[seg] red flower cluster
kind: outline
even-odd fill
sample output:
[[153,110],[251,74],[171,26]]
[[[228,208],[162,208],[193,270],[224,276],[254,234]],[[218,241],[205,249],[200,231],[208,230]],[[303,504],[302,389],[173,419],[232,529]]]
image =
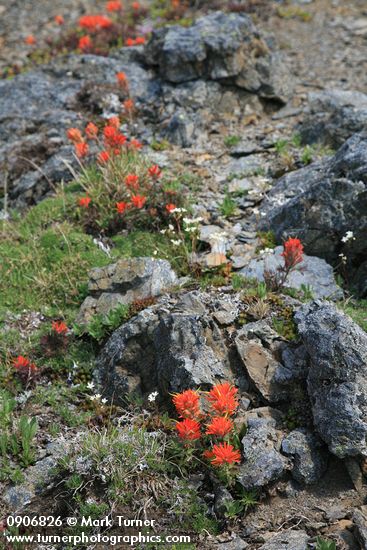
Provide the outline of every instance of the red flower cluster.
[[86,15],[79,18],[79,26],[88,30],[94,32],[111,27],[113,23],[107,16],[101,15]]
[[122,10],[122,3],[118,0],[111,0],[106,3],[106,10],[109,12],[113,12]]
[[30,362],[30,360],[25,357],[21,355],[19,355],[15,360],[14,358],[13,365],[14,367],[20,375],[24,377],[25,376],[29,378],[30,377],[36,373],[38,369],[37,368],[35,364]]
[[79,39],[78,46],[79,49],[83,51],[86,51],[92,47],[92,41],[90,37],[91,36],[85,35]]
[[[234,425],[232,420],[228,417],[233,415],[238,405],[236,397],[237,393],[237,389],[228,382],[224,382],[213,387],[211,391],[204,396],[211,410],[209,414],[209,421],[206,425],[205,432],[205,436],[213,436],[220,439],[229,438],[234,430]],[[202,435],[200,422],[205,416],[201,410],[200,405],[200,395],[198,391],[192,390],[187,390],[173,396],[173,403],[181,420],[176,423],[176,430],[180,439],[186,442],[201,440]],[[203,454],[205,458],[209,459],[212,465],[219,466],[226,464],[230,465],[240,462],[241,456],[239,452],[227,441],[225,442],[215,443],[210,450],[206,450]]]
[[68,328],[66,324],[64,322],[60,321],[53,321],[52,324],[52,331],[58,335],[64,335],[68,332]]
[[134,39],[130,38],[129,38],[125,41],[125,45],[129,47],[134,46],[140,45],[144,45],[146,41],[145,38],[146,37],[141,36]]
[[24,40],[24,42],[28,45],[35,45],[36,43],[36,37],[35,39],[34,35],[28,35]]
[[289,271],[297,265],[303,261],[303,246],[298,238],[290,238],[283,244],[284,250],[282,254],[285,264],[285,270]]
[[88,208],[91,201],[91,198],[87,196],[79,198],[78,203],[79,206],[86,209],[87,208]]
[[228,382],[224,382],[215,386],[211,389],[207,398],[208,401],[212,410],[215,415],[228,415],[230,416],[234,414],[238,406],[238,402],[236,397],[238,390]]

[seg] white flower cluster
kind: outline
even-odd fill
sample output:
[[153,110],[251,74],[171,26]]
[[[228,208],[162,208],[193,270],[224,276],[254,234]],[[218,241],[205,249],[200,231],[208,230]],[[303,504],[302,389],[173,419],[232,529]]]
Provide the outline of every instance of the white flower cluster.
[[260,255],[267,255],[274,254],[274,249],[270,248],[266,247],[268,248],[263,249],[260,251]]
[[351,230],[347,231],[345,235],[344,236],[341,240],[343,243],[348,243],[346,242],[351,241],[355,240],[354,234],[353,231],[349,231]]
[[158,391],[155,391],[151,393],[148,396],[148,401],[152,403],[155,402],[155,401],[159,394],[158,395]]
[[[100,401],[103,405],[107,403],[107,399],[106,398],[102,398],[101,394],[98,393],[96,394],[88,397],[92,401]],[[93,381],[87,383],[87,389],[91,390],[95,388],[95,385]]]

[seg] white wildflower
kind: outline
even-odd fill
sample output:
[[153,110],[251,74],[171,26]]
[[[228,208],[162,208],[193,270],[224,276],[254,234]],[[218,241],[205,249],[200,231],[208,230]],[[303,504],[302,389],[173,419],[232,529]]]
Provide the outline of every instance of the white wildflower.
[[174,231],[175,228],[174,227],[172,224],[168,224],[170,225],[168,226],[170,230],[170,231]]
[[102,241],[95,238],[94,237],[93,241],[106,255],[110,257],[111,255],[111,251],[110,247],[106,244],[105,245]]
[[345,255],[341,253],[342,254],[339,254],[340,259],[341,257],[341,262],[344,264],[346,264],[347,260],[347,256],[345,256]]
[[148,401],[151,402],[155,402],[156,399],[158,395],[158,391],[155,391],[151,393],[148,396]]
[[347,231],[344,237],[342,237],[341,241],[345,243],[346,243],[351,240],[355,240],[354,234],[353,231],[349,231],[351,230]]
[[93,381],[90,381],[89,383],[88,381],[87,388],[91,390],[95,387],[95,385]]
[[104,406],[107,402],[107,399],[105,398],[104,397],[101,401],[101,402]]
[[175,246],[180,246],[181,242],[182,241],[178,240],[171,239],[171,243]]
[[101,397],[101,394],[96,394],[92,396],[90,396],[90,400],[95,401],[100,401]]
[[269,255],[274,253],[274,249],[268,248],[268,247],[260,251],[260,255]]

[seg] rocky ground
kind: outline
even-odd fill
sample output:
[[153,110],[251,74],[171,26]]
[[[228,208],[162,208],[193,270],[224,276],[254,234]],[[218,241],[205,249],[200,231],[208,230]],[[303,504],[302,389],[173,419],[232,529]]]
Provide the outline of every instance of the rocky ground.
[[[2,196],[1,269],[0,414],[3,426],[0,441],[1,516],[23,513],[103,517],[107,514],[157,519],[158,531],[191,535],[191,544],[163,547],[253,550],[362,549],[367,547],[366,471],[367,351],[367,133],[366,61],[367,57],[367,9],[362,0],[318,0],[211,2],[146,2],[128,12],[128,36],[146,35],[146,44],[127,47],[116,44],[103,56],[68,48],[79,16],[104,8],[104,2],[57,2],[17,2],[0,5],[0,188]],[[143,143],[142,155],[163,170],[169,200],[188,209],[171,219],[163,204],[146,211],[153,221],[122,224],[108,214],[109,174],[103,171],[102,188],[92,168],[80,175],[80,166],[66,132],[71,127],[83,128],[91,120],[100,128],[103,120],[119,115],[123,133]],[[203,461],[184,455],[174,433],[171,394],[193,388],[208,390],[223,380],[239,388],[239,408],[234,419],[241,458],[230,483]],[[300,238],[305,250],[301,261],[289,274],[284,285],[273,284],[284,263],[283,242],[290,237]],[[20,355],[36,366],[25,375],[13,366]],[[20,419],[37,419],[37,430],[28,439]],[[93,198],[88,210],[74,208],[84,190]],[[55,319],[67,323],[67,332],[58,334],[49,329]],[[121,105],[132,98],[136,109],[130,117]],[[118,72],[126,73],[128,89],[115,81]],[[90,162],[98,150],[98,145],[90,141]],[[96,207],[106,208],[105,218],[97,218]],[[34,35],[37,44],[24,44],[28,35]],[[65,22],[57,26],[53,17],[62,14]],[[135,548],[155,548],[159,545],[137,544]]]

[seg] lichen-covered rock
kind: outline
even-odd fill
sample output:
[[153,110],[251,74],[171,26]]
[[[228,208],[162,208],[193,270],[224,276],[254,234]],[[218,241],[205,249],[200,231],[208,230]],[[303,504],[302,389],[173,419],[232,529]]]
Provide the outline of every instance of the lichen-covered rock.
[[[347,266],[351,282],[357,286],[361,295],[367,293],[366,271],[367,267],[367,132],[354,135],[342,146],[334,156],[294,172],[280,179],[270,192],[262,207],[263,217],[260,225],[262,229],[273,230],[279,243],[288,236],[296,236],[301,239],[308,254],[321,257],[333,265],[340,263],[339,255],[343,253],[347,258]],[[344,244],[342,240],[350,230],[355,237]]]
[[145,309],[114,332],[102,350],[97,363],[97,377],[104,389],[104,394],[118,402],[123,402],[127,395],[133,393],[146,394],[157,389],[165,399],[170,393],[181,391],[190,387],[209,387],[222,380],[233,380],[233,374],[229,364],[228,351],[220,331],[208,314],[203,304],[196,303],[195,297],[188,292],[174,308],[158,303],[154,306]]
[[308,390],[315,427],[321,437],[327,444],[331,452],[340,458],[359,456],[367,456],[367,334],[352,320],[329,303],[316,301],[301,308],[295,315],[298,330],[309,357]]
[[[339,299],[343,297],[343,290],[336,284],[332,267],[323,259],[304,254],[302,262],[291,272],[287,278],[285,286],[291,288],[300,289],[305,286],[310,288],[315,298],[322,298],[326,297],[334,299]],[[239,273],[247,278],[254,278],[261,281],[264,281],[264,271],[266,270],[275,272],[279,267],[284,266],[284,260],[281,255],[283,251],[283,247],[279,246],[274,249],[273,253],[265,254],[263,257],[251,260],[248,265],[241,269]]]
[[355,133],[361,131],[366,127],[367,121],[367,95],[360,92],[335,89],[309,93],[309,104],[305,118],[298,130],[303,142],[308,144],[319,142],[330,146],[334,148],[340,147],[349,138]]
[[259,322],[249,323],[241,329],[238,333],[235,341],[237,350],[249,377],[256,388],[267,401],[272,402],[277,402],[288,398],[288,390],[286,386],[279,383],[278,378],[285,378],[280,374],[284,367],[276,358],[280,351],[285,345],[281,338],[264,320]]
[[291,530],[281,532],[272,537],[263,545],[258,550],[308,550],[309,547],[308,542],[310,538],[305,531]]
[[[276,430],[277,423],[276,419],[270,416],[266,417],[258,417],[254,414],[249,416],[247,423],[247,432],[242,441],[242,449],[243,461],[239,469],[238,480],[245,490],[259,489],[281,478],[288,467],[288,461],[280,452],[280,432]],[[256,409],[252,412],[256,413]]]
[[292,457],[293,462],[292,475],[295,480],[303,484],[310,484],[314,483],[320,479],[325,471],[327,466],[327,454],[325,446],[318,436],[308,430],[300,428],[292,431],[282,442],[282,452],[287,456]]
[[157,66],[163,79],[173,83],[181,83],[203,78],[210,80],[228,80],[239,87],[264,97],[285,101],[289,96],[292,88],[288,72],[278,53],[271,53],[269,47],[259,34],[250,17],[242,14],[226,14],[219,11],[201,18],[191,27],[174,26],[166,27],[153,31],[152,37],[146,49],[146,61],[153,66]]
[[141,258],[121,258],[116,263],[100,268],[95,268],[90,271],[88,288],[90,293],[82,305],[77,319],[78,323],[85,324],[95,314],[106,315],[120,304],[130,304],[136,301],[158,296],[171,288],[177,281],[177,277],[169,262],[165,260],[143,257]]

